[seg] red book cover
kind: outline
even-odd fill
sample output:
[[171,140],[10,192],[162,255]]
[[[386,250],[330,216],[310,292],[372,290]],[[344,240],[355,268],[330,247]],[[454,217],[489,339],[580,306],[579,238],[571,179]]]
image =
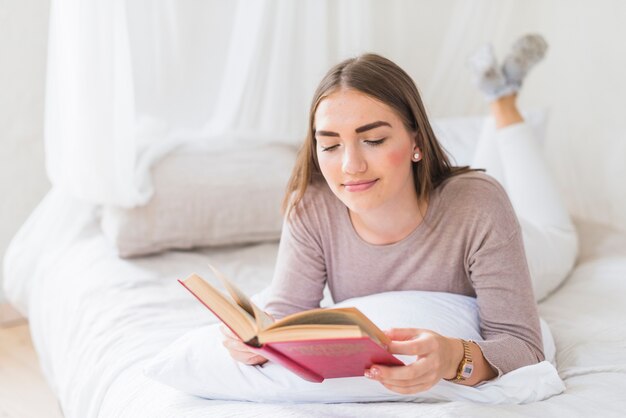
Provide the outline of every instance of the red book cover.
[[321,382],[327,378],[333,378],[363,376],[365,370],[374,364],[395,365],[403,365],[405,364],[368,337],[354,338],[308,340],[277,342],[268,343],[254,350],[270,360],[282,365],[306,380],[314,382]]

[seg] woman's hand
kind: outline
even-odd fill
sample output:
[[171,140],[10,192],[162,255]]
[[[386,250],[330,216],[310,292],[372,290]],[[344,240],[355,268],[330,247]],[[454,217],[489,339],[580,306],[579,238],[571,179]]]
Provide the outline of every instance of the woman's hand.
[[233,333],[230,329],[221,324],[220,329],[224,337],[223,344],[234,359],[245,364],[252,365],[258,365],[267,362],[267,359],[255,353]]
[[451,379],[456,376],[457,368],[463,357],[464,352],[461,340],[442,336],[432,331],[412,328],[397,328],[384,332],[392,340],[387,350],[394,354],[416,355],[417,359],[411,364],[404,366],[392,366],[374,365],[364,373],[366,377],[379,381],[387,388],[395,392],[406,394],[410,394],[428,390],[443,378]]

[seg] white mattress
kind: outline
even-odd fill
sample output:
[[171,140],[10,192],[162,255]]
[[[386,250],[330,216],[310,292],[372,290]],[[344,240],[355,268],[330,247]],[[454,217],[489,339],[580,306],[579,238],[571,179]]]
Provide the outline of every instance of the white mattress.
[[626,290],[626,236],[599,226],[580,225],[583,250],[578,267],[564,285],[540,305],[540,313],[550,326],[555,337],[559,373],[567,385],[565,393],[535,404],[490,406],[459,402],[432,404],[399,403],[335,404],[263,404],[205,400],[186,395],[146,378],[142,372],[143,363],[174,339],[193,328],[216,320],[175,281],[191,272],[209,275],[207,261],[217,265],[249,294],[257,293],[268,284],[271,277],[277,248],[276,243],[191,252],[174,252],[133,260],[120,260],[102,236],[93,211],[68,199],[57,192],[51,192],[14,240],[5,260],[5,285],[8,297],[29,317],[35,346],[45,375],[57,395],[66,417],[236,417],[241,416],[272,417],[335,416],[354,417],[369,416],[392,417],[436,416],[440,417],[481,416],[513,417],[518,416],[624,416],[626,412],[626,325],[626,304],[622,303]]

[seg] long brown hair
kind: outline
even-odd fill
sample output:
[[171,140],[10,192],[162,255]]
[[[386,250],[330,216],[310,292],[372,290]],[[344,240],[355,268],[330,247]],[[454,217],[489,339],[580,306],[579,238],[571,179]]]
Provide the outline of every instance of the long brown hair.
[[320,101],[339,89],[346,88],[356,90],[378,100],[394,109],[410,132],[416,132],[416,144],[422,152],[422,159],[412,164],[414,181],[418,199],[428,199],[431,192],[442,182],[451,176],[472,171],[468,166],[459,167],[452,166],[448,157],[436,138],[428,119],[417,87],[409,75],[397,65],[384,57],[374,54],[365,54],[354,58],[347,59],[331,68],[320,83],[314,95],[310,109],[308,131],[304,142],[299,150],[295,166],[288,184],[282,207],[283,212],[287,215],[296,207],[304,195],[308,185],[322,178],[316,151],[315,126],[315,114]]

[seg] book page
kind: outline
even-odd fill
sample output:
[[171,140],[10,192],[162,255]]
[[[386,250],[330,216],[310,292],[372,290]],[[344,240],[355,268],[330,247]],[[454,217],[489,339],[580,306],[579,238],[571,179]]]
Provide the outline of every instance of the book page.
[[333,324],[329,325],[309,324],[301,324],[267,329],[258,334],[258,341],[263,344],[273,342],[301,341],[306,340],[340,339],[355,338],[370,336],[357,325],[339,325]]
[[194,274],[183,280],[178,281],[186,288],[204,305],[214,314],[238,336],[245,342],[251,341],[256,337],[257,331],[254,318],[250,315],[245,310],[228,298],[198,275]]
[[388,346],[390,342],[389,338],[368,318],[360,311],[353,307],[348,308],[338,308],[316,309],[297,313],[288,316],[274,323],[269,329],[273,329],[283,327],[288,327],[296,325],[318,325],[322,327],[325,325],[356,325],[373,339],[383,345]]
[[247,295],[240,290],[236,285],[210,264],[209,266],[213,273],[221,282],[224,287],[228,292],[236,303],[247,312],[255,319],[258,331],[264,329],[272,325],[274,322],[273,318],[259,308],[249,299]]

